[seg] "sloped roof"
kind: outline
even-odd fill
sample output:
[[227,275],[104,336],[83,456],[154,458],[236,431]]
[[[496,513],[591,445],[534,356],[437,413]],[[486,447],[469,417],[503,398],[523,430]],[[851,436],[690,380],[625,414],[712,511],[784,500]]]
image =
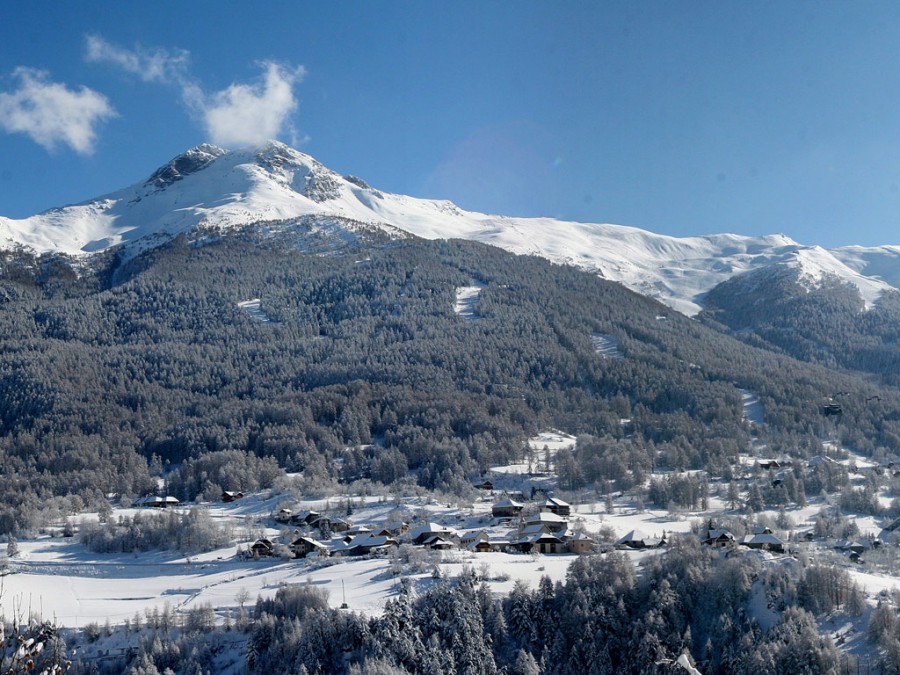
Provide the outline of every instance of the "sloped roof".
[[523,508],[524,504],[520,503],[509,498],[500,501],[493,504],[492,507],[493,509],[500,508]]
[[615,542],[615,545],[619,545],[626,544],[631,542],[644,541],[648,539],[648,536],[642,532],[637,530],[632,530]]
[[754,545],[772,545],[783,546],[784,542],[774,535],[770,533],[761,533],[752,536],[747,543]]
[[567,519],[551,512],[540,512],[526,518],[526,524],[539,523],[548,523],[557,524],[566,523]]
[[563,507],[569,507],[570,504],[560,499],[553,497],[548,497],[544,503],[544,505],[548,506]]
[[410,536],[414,539],[426,534],[456,534],[455,529],[432,522],[427,522],[410,531]]

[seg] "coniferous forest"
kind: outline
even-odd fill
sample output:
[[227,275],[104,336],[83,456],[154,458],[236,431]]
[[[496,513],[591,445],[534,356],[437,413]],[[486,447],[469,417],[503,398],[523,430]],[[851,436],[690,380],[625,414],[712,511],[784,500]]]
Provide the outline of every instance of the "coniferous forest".
[[[751,432],[782,454],[804,458],[817,454],[829,433],[876,459],[900,451],[900,396],[852,371],[812,364],[744,343],[591,274],[470,242],[417,240],[333,242],[326,233],[289,247],[252,231],[230,236],[182,237],[125,262],[111,254],[79,268],[62,259],[5,255],[0,283],[0,452],[9,479],[0,486],[0,532],[16,534],[38,528],[45,518],[79,510],[112,494],[130,498],[154,491],[157,477],[167,474],[173,495],[188,500],[219,490],[270,485],[275,467],[305,475],[311,484],[367,479],[388,485],[399,480],[452,492],[467,489],[471,475],[521,457],[525,437],[548,426],[598,439],[613,461],[580,463],[569,475],[573,486],[647,472],[654,467],[722,471],[748,445],[751,431],[742,417],[741,389],[758,395],[766,421]],[[470,318],[454,313],[455,288],[477,283],[483,287]],[[839,429],[820,410],[831,392],[848,392]],[[618,358],[600,357],[590,340],[595,333],[613,337],[618,343]],[[237,303],[259,297],[260,314],[250,316]]]

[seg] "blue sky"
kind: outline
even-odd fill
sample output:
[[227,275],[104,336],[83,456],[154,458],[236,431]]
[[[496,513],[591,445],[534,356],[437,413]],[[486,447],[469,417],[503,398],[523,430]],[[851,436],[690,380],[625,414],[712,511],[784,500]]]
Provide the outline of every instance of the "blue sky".
[[101,195],[137,181],[183,150],[207,140],[233,148],[274,136],[310,154],[338,172],[358,175],[380,190],[452,200],[465,208],[484,212],[625,224],[678,236],[724,232],[755,235],[782,232],[805,244],[900,244],[900,5],[894,2],[490,2],[168,2],[142,3],[50,2],[0,3],[0,215],[19,217]]

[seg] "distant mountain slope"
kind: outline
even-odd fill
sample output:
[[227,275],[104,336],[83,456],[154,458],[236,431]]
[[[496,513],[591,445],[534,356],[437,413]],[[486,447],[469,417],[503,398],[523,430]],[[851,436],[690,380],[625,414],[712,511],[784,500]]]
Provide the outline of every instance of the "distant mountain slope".
[[705,292],[735,275],[778,264],[836,276],[854,285],[870,307],[886,289],[900,285],[900,265],[894,264],[900,250],[895,247],[827,250],[798,244],[784,235],[750,237],[727,234],[682,238],[659,235],[633,227],[569,222],[546,218],[511,218],[464,211],[448,201],[428,200],[381,192],[357,177],[339,175],[311,157],[276,141],[259,148],[229,152],[208,144],[195,147],[156,170],[146,181],[80,204],[55,209],[19,221],[0,217],[0,247],[23,248],[38,254],[55,252],[79,257],[121,246],[127,258],[195,228],[226,230],[308,217],[327,217],[349,229],[356,223],[378,228],[391,237],[417,236],[428,239],[459,238],[491,244],[518,254],[531,254],[592,271],[690,315],[700,312]]
[[[821,455],[821,442],[836,430],[821,412],[821,402],[835,392],[847,392],[840,432],[845,443],[863,454],[900,453],[900,394],[855,373],[819,367],[747,345],[593,274],[472,242],[407,239],[369,245],[366,235],[322,255],[310,255],[251,228],[219,237],[180,235],[121,264],[108,255],[102,259],[119,268],[116,283],[106,285],[104,269],[85,268],[82,274],[20,255],[0,260],[0,456],[13,479],[0,486],[0,534],[26,526],[45,501],[77,492],[89,502],[110,493],[141,494],[153,484],[147,468],[224,450],[272,457],[313,485],[364,478],[387,483],[408,479],[430,488],[466,491],[471,473],[521,460],[525,439],[546,428],[597,436],[615,460],[587,462],[580,470],[586,481],[604,476],[645,475],[651,467],[706,468],[718,476],[755,437],[777,455]],[[457,312],[458,292],[476,282],[480,290],[468,316]],[[762,424],[749,425],[745,418],[747,394],[757,397]],[[581,481],[576,470],[566,475],[571,486]]]

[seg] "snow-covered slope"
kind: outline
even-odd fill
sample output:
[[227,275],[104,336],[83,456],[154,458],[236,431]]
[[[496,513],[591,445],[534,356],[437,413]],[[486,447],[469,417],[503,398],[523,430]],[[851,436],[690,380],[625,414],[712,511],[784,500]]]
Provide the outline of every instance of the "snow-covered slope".
[[879,279],[896,288],[900,288],[900,246],[885,245],[877,247],[869,247],[851,246],[838,248],[831,251],[833,255],[847,266],[859,274]]
[[426,200],[377,191],[358,178],[336,174],[311,157],[275,141],[259,148],[229,152],[211,145],[201,145],[177,157],[141,183],[85,203],[59,208],[20,221],[0,217],[0,248],[24,247],[38,253],[60,252],[79,257],[122,244],[131,254],[156,245],[177,234],[198,227],[226,229],[311,216],[330,217],[350,228],[354,222],[373,225],[396,237],[405,232],[424,238],[458,238],[479,241],[522,254],[531,254],[588,269],[690,315],[699,311],[703,293],[734,275],[775,264],[799,267],[808,278],[828,272],[856,284],[870,305],[886,287],[900,286],[900,265],[890,263],[900,256],[900,248],[826,250],[800,245],[783,235],[752,237],[726,234],[684,238],[659,235],[633,227],[569,222],[546,218],[511,218],[464,211],[448,201]]

